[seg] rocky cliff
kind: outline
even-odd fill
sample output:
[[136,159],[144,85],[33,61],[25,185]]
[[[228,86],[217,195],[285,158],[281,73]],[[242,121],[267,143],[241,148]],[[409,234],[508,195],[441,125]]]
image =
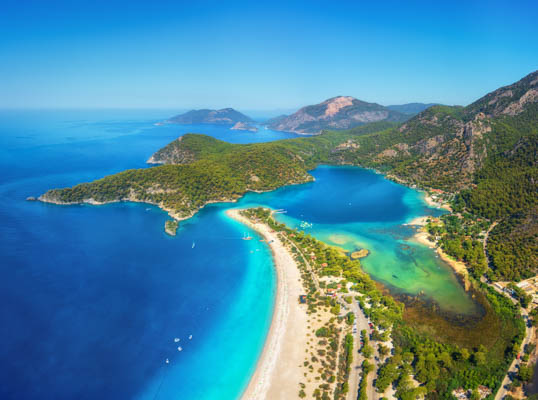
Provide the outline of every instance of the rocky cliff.
[[269,129],[293,132],[301,134],[319,134],[324,130],[338,130],[349,129],[361,125],[373,122],[384,121],[402,122],[410,117],[397,111],[394,111],[375,103],[368,103],[349,96],[339,96],[327,100],[319,104],[307,106],[302,108],[294,114],[287,116],[281,116],[267,122]]

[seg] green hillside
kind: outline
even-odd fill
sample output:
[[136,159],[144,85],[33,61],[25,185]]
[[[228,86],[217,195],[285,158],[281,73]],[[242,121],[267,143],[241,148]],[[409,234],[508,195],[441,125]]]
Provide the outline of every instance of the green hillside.
[[[537,224],[536,220],[537,196],[538,70],[515,84],[498,89],[466,107],[432,106],[403,124],[381,121],[342,131],[326,131],[318,136],[243,145],[227,143],[204,135],[188,134],[174,141],[154,154],[149,161],[165,165],[148,169],[130,170],[71,188],[49,190],[40,200],[60,203],[130,201],[148,202],[161,206],[177,218],[189,217],[208,202],[234,200],[249,191],[263,191],[311,180],[308,171],[321,163],[358,165],[379,170],[399,181],[425,188],[434,188],[457,194],[454,200],[455,211],[465,212],[471,216],[465,220],[466,227],[452,231],[447,249],[452,255],[463,260],[476,257],[465,252],[476,252],[477,242],[469,247],[465,242],[468,238],[464,231],[477,231],[471,225],[480,217],[499,224],[492,230],[488,250],[491,277],[499,279],[521,279],[537,272]],[[477,266],[476,272],[484,269]],[[461,246],[454,245],[461,240]]]

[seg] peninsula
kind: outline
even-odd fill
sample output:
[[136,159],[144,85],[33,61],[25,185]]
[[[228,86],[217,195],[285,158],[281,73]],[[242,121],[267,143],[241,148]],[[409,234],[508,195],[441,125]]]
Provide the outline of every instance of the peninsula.
[[[367,372],[363,371],[361,387],[349,383],[357,377],[351,372],[361,366],[375,365],[388,356],[388,349],[393,347],[390,337],[390,326],[401,314],[401,309],[391,298],[380,293],[373,282],[360,268],[360,263],[342,255],[335,249],[276,222],[268,209],[257,208],[242,210],[234,209],[226,211],[229,216],[257,231],[270,246],[277,274],[277,290],[271,327],[255,372],[242,398],[253,399],[333,398],[339,400],[354,398],[375,390]],[[360,345],[361,339],[366,341],[365,331],[371,331],[375,347]],[[360,355],[355,354],[355,349],[359,349]]]

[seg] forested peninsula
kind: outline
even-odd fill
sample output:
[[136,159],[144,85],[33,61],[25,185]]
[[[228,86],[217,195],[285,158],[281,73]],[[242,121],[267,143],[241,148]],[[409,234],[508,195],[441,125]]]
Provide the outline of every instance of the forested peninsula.
[[[514,84],[497,89],[466,107],[432,106],[403,124],[381,121],[342,131],[325,131],[322,135],[254,144],[231,144],[201,134],[186,134],[155,153],[149,161],[161,165],[152,168],[129,170],[88,183],[83,183],[70,188],[50,190],[38,198],[42,201],[61,204],[88,203],[98,204],[121,201],[147,202],[161,207],[177,220],[189,218],[207,203],[233,201],[250,191],[269,191],[285,185],[304,183],[314,178],[307,172],[320,164],[355,165],[375,169],[400,182],[429,190],[435,190],[452,203],[454,211],[461,216],[467,216],[464,223],[443,226],[438,233],[444,234],[446,251],[457,258],[468,261],[477,276],[489,269],[491,278],[518,280],[535,274],[538,263],[537,181],[538,121],[538,70]],[[490,260],[473,258],[473,251],[478,244],[475,224],[484,222],[488,225],[495,224],[489,235],[487,252]]]

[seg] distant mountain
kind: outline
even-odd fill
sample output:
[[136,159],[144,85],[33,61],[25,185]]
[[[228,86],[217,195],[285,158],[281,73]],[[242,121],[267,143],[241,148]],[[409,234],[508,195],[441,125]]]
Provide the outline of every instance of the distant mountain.
[[253,122],[251,118],[231,108],[224,108],[226,109],[214,110],[206,109],[196,110],[192,110],[182,114],[173,117],[167,120],[166,123],[185,124],[210,124],[229,125],[233,125],[239,122],[245,123],[249,123]]
[[430,107],[439,104],[437,103],[406,103],[408,104],[396,105],[392,105],[386,106],[388,109],[399,112],[405,114],[411,115],[415,115],[425,110]]
[[294,132],[301,134],[319,134],[326,129],[336,130],[349,129],[367,123],[381,121],[386,121],[403,122],[410,117],[400,112],[391,110],[378,104],[365,102],[348,96],[339,96],[327,100],[319,104],[304,107],[292,115],[276,117],[266,123],[269,128],[274,130]]

